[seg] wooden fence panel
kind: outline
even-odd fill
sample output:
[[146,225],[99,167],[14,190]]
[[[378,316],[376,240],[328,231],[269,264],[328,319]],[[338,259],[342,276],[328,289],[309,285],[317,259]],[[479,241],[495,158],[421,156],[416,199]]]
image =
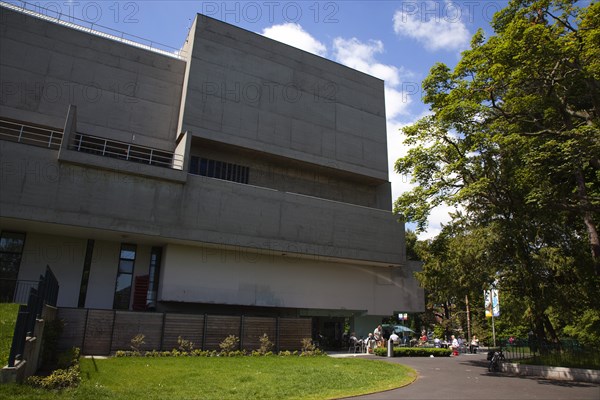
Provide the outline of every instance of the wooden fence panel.
[[83,348],[83,340],[85,328],[85,323],[87,311],[86,309],[69,308],[59,308],[58,311],[57,318],[63,322],[63,331],[58,341],[57,348],[60,351],[65,351],[73,347]]
[[107,355],[117,350],[131,350],[131,338],[140,333],[145,335],[145,344],[141,346],[141,350],[171,350],[178,347],[177,340],[179,336],[194,343],[194,348],[200,349],[204,341],[204,350],[220,350],[219,344],[229,335],[242,336],[243,348],[249,350],[258,349],[260,345],[259,339],[265,332],[274,344],[279,343],[279,350],[301,350],[302,339],[311,337],[312,323],[311,318],[280,318],[277,330],[277,319],[265,317],[244,317],[244,325],[242,330],[242,316],[196,315],[174,314],[71,308],[58,308],[58,318],[62,320],[65,326],[58,345],[60,350],[66,350],[72,347],[80,347],[84,355]]
[[[260,348],[260,338],[266,333],[270,341],[274,344],[276,343],[276,318],[264,317],[244,317],[243,336],[242,335],[243,343],[243,348],[247,350],[255,350]],[[276,351],[274,347],[272,351]]]
[[178,337],[180,336],[184,339],[193,342],[194,349],[201,349],[204,329],[204,315],[165,314],[165,321],[163,343],[163,350],[169,351],[178,348]]
[[131,350],[131,339],[139,334],[143,334],[145,343],[140,346],[140,350],[160,350],[162,334],[163,313],[153,313],[122,311],[116,311],[112,340],[111,351],[124,350]]
[[312,334],[312,320],[309,318],[279,318],[279,350],[301,350],[302,346],[302,339],[307,338],[311,338]]
[[83,339],[82,354],[91,355],[108,355],[110,352],[115,312],[112,310],[97,310],[91,309],[88,310],[87,319],[86,333]]
[[205,350],[220,350],[219,344],[229,335],[234,335],[240,338],[241,317],[237,316],[225,316],[207,315],[205,338]]

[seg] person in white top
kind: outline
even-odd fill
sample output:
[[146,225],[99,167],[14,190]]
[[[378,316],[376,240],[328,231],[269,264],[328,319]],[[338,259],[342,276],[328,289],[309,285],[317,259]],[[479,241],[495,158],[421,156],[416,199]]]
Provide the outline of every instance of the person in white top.
[[476,354],[479,346],[479,339],[475,336],[477,335],[473,335],[470,345],[471,353]]
[[382,326],[380,325],[379,324],[375,330],[374,329],[373,336],[376,342],[377,346],[382,346],[383,344],[383,335]]
[[455,336],[453,334],[451,337],[451,346],[454,355],[458,355],[459,347],[459,343]]

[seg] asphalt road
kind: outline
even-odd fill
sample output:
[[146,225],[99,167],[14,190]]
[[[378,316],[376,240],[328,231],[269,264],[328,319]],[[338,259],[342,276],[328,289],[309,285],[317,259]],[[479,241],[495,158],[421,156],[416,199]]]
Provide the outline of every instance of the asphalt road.
[[536,377],[514,376],[502,373],[489,373],[487,369],[486,353],[473,354],[465,354],[455,357],[431,358],[383,358],[369,355],[363,357],[383,360],[406,365],[415,369],[418,373],[418,378],[411,384],[400,389],[351,398],[369,400],[390,400],[394,399],[409,400],[415,399],[428,400],[450,399],[465,400],[527,400],[531,399],[550,400],[600,400],[600,385],[587,383],[551,380]]

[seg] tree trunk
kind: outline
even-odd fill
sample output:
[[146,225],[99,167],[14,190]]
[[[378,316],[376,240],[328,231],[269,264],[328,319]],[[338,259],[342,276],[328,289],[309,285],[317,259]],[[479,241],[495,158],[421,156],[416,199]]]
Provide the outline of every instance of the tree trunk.
[[600,276],[600,238],[593,219],[591,211],[589,211],[589,200],[587,196],[587,191],[585,185],[585,180],[582,172],[579,168],[576,172],[576,176],[578,189],[578,196],[584,208],[583,220],[588,232],[592,257],[596,275]]

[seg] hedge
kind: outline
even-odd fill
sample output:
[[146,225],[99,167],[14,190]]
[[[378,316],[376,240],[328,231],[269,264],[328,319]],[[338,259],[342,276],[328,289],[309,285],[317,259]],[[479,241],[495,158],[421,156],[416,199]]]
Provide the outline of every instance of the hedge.
[[[449,357],[452,353],[452,349],[438,348],[407,347],[393,347],[393,357],[429,357],[432,355],[435,357]],[[387,356],[387,349],[382,347],[374,349],[374,354],[381,356]]]

